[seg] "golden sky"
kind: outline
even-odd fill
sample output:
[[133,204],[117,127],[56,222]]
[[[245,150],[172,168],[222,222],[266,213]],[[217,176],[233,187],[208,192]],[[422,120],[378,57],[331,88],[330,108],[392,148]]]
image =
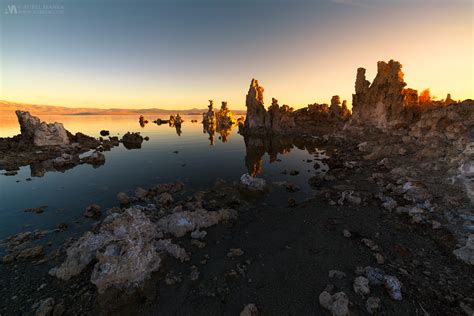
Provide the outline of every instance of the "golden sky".
[[402,63],[408,87],[420,90],[430,88],[433,95],[441,99],[451,92],[453,99],[474,98],[473,77],[473,10],[471,1],[457,0],[396,1],[380,0],[323,0],[314,2],[303,1],[276,3],[268,1],[238,1],[223,3],[201,1],[199,6],[184,1],[175,6],[168,1],[155,5],[148,3],[131,11],[128,1],[110,7],[99,2],[91,8],[80,3],[64,5],[64,15],[8,15],[1,18],[0,99],[17,102],[75,107],[124,108],[144,108],[153,107],[169,109],[205,108],[208,99],[214,99],[216,104],[225,99],[233,109],[244,109],[246,92],[252,78],[257,78],[264,87],[266,105],[274,97],[284,104],[299,108],[311,103],[329,103],[331,96],[337,94],[351,103],[357,67],[365,67],[369,81],[375,77],[377,61],[395,59]]

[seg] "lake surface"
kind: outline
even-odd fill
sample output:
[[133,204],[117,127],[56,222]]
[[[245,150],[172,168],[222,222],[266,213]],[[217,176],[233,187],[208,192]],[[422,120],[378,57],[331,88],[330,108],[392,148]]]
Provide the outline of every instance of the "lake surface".
[[[62,172],[46,172],[43,177],[32,177],[29,166],[22,167],[16,176],[0,176],[0,239],[22,231],[39,229],[51,230],[61,223],[67,223],[69,227],[65,233],[56,234],[58,240],[77,235],[88,228],[95,221],[84,218],[83,214],[86,207],[93,203],[101,205],[103,209],[119,205],[116,199],[117,192],[126,192],[131,196],[137,187],[149,188],[159,183],[182,180],[190,192],[209,188],[219,179],[237,183],[243,174],[249,172],[270,182],[281,181],[290,181],[300,186],[301,190],[293,195],[298,201],[313,195],[307,181],[314,173],[313,164],[306,160],[314,160],[314,149],[306,149],[303,145],[293,146],[291,140],[278,141],[255,139],[244,139],[237,131],[237,127],[221,134],[204,131],[201,123],[191,123],[191,119],[201,120],[201,116],[184,116],[185,121],[180,132],[166,124],[160,126],[151,122],[141,127],[136,116],[41,116],[41,120],[62,122],[66,128],[73,133],[78,131],[97,138],[101,129],[109,130],[111,136],[120,136],[127,132],[140,132],[142,136],[148,136],[151,140],[143,142],[141,149],[128,150],[121,145],[105,153],[106,163],[99,167],[84,164]],[[0,137],[11,136],[19,133],[19,127],[13,113],[13,118],[3,118],[0,127]],[[283,197],[275,191],[269,193],[274,203],[286,202],[287,196]],[[23,211],[28,208],[38,207],[47,204],[45,211],[40,214]],[[299,175],[290,175],[290,171],[298,170]]]

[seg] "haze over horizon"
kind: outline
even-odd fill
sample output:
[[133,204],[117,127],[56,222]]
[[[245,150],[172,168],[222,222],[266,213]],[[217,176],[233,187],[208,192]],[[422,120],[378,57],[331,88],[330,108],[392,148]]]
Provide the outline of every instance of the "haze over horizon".
[[245,109],[245,95],[252,78],[257,78],[265,88],[265,102],[268,106],[272,97],[295,108],[303,107],[310,103],[329,103],[331,96],[336,94],[351,103],[357,67],[367,68],[367,79],[372,81],[376,73],[377,61],[395,59],[402,63],[408,87],[420,90],[427,88],[441,100],[450,92],[455,100],[473,98],[473,6],[470,0],[435,0],[421,1],[357,0],[283,1],[275,3],[268,0],[252,1],[164,1],[115,2],[103,0],[91,2],[65,1],[53,3],[64,5],[64,14],[6,14],[5,9],[11,2],[2,1],[0,75],[0,99],[15,102],[73,107],[114,108],[151,108],[176,109],[205,108],[208,99],[214,99],[216,106],[226,99],[231,109]]

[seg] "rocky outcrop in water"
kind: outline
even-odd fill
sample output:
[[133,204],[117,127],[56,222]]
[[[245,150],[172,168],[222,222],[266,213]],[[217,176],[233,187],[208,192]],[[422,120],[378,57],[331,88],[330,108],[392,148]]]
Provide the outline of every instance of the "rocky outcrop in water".
[[[89,163],[96,167],[102,165],[105,161],[105,156],[99,152],[110,150],[112,147],[120,145],[117,137],[109,137],[109,139],[105,139],[101,137],[99,139],[80,133],[73,134],[66,130],[61,123],[48,124],[27,112],[21,111],[15,111],[20,125],[21,134],[12,137],[0,138],[0,169],[4,169],[13,173],[21,166],[30,165],[31,175],[35,177],[40,177],[49,171],[64,171],[82,163]],[[92,149],[96,151],[89,156],[80,160],[79,155]],[[103,130],[101,134],[106,134],[110,132]]]
[[143,137],[139,134],[141,133],[134,133],[126,132],[128,133],[124,134],[121,140],[125,148],[130,149],[140,149],[143,141]]
[[175,115],[171,115],[169,121],[169,125],[173,127],[181,127],[181,126],[184,121],[180,115],[181,114],[177,114]]
[[203,114],[203,119],[202,124],[203,122],[204,126],[212,126],[216,125],[216,114],[213,107],[213,100],[209,100],[208,110],[207,112]]
[[228,107],[226,101],[222,101],[221,109],[217,112],[216,116],[216,120],[218,128],[219,129],[231,128],[232,127],[236,124],[237,120],[235,118],[233,114]]
[[47,146],[68,145],[70,142],[67,132],[62,123],[49,123],[43,122],[37,117],[33,116],[28,112],[17,110],[16,113],[20,125],[21,135],[21,141],[26,144],[34,145],[39,147],[43,146]]

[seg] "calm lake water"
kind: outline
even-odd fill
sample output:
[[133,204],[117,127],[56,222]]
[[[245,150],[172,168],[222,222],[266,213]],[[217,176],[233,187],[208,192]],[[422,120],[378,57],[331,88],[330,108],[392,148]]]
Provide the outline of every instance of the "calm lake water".
[[[22,231],[40,229],[52,230],[60,223],[67,223],[69,227],[66,233],[56,234],[58,239],[77,234],[90,226],[95,221],[84,218],[83,214],[86,207],[93,203],[101,205],[103,209],[117,205],[116,194],[122,191],[131,195],[137,187],[149,188],[159,183],[180,180],[186,183],[186,190],[193,191],[211,187],[218,178],[231,182],[239,180],[242,174],[250,171],[269,181],[290,181],[300,186],[301,190],[292,195],[298,200],[304,199],[312,194],[307,181],[314,173],[313,164],[305,162],[315,156],[301,145],[297,148],[287,143],[283,146],[257,139],[248,140],[246,145],[244,139],[235,128],[223,137],[217,132],[214,136],[214,142],[210,140],[210,134],[204,130],[201,123],[191,123],[191,119],[201,120],[201,116],[186,116],[179,136],[175,128],[167,125],[159,126],[151,122],[141,127],[136,116],[40,116],[42,120],[62,122],[66,129],[74,133],[79,131],[98,138],[100,130],[105,129],[110,131],[111,136],[122,135],[128,131],[140,132],[142,136],[148,136],[151,140],[143,142],[141,149],[128,150],[121,145],[105,153],[106,163],[97,168],[84,164],[62,172],[48,172],[42,177],[32,177],[29,166],[22,167],[16,176],[0,176],[0,239]],[[18,124],[14,118],[1,125],[0,137],[11,136],[19,133]],[[47,205],[47,209],[41,214],[25,212],[24,209]],[[275,203],[286,202],[288,195],[283,196],[275,191],[271,200]],[[298,175],[289,175],[292,170],[300,171]],[[267,151],[274,152],[271,158]]]

